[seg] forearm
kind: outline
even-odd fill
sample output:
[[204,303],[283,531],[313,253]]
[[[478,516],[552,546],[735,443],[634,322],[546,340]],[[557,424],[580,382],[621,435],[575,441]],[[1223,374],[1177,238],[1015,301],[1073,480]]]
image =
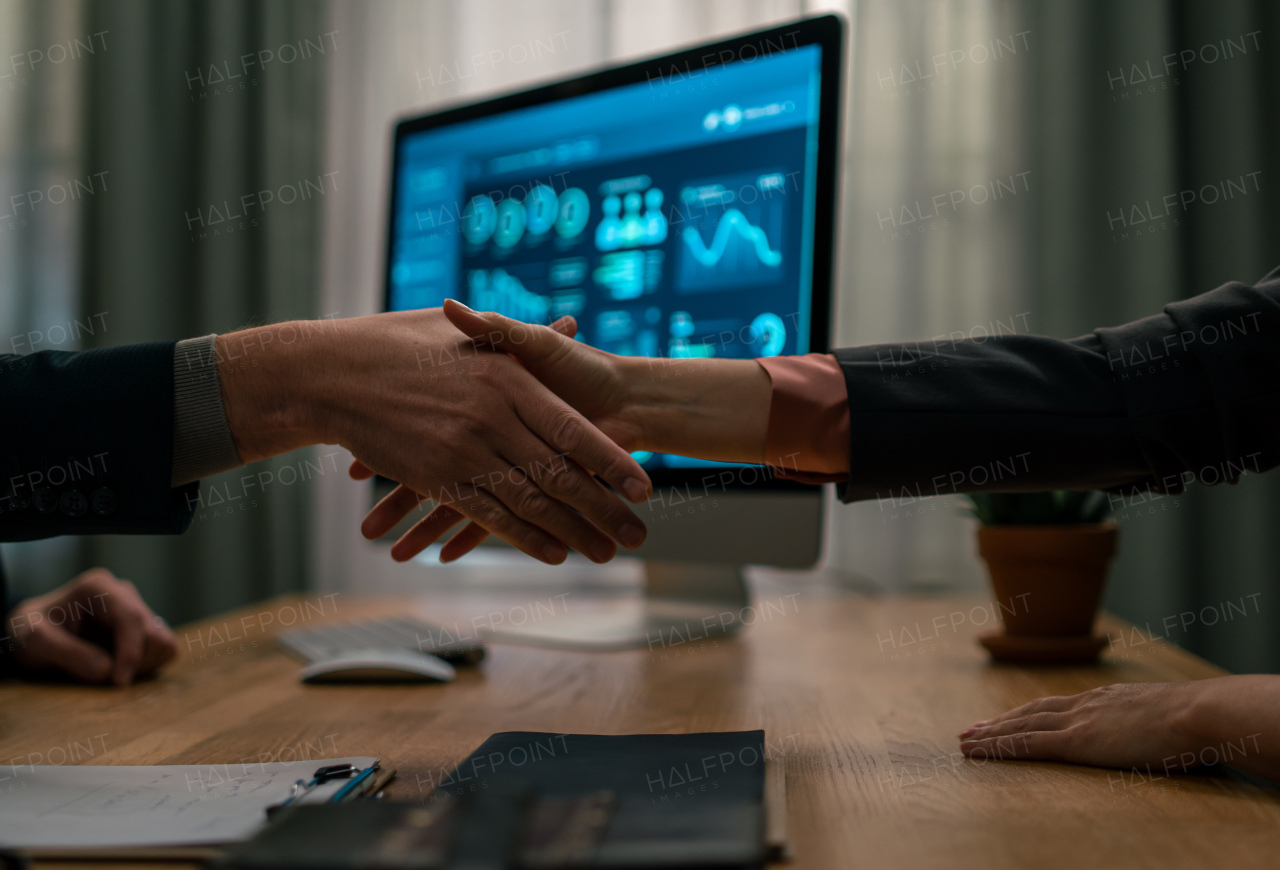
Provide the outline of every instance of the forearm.
[[846,502],[909,493],[916,497],[980,491],[1030,492],[1054,489],[1105,489],[1131,496],[1148,489],[1168,494],[1180,493],[1191,480],[1214,484],[1280,465],[1280,341],[1280,269],[1252,287],[1232,282],[1203,295],[1167,305],[1164,313],[1066,341],[1021,333],[954,341],[943,335],[923,342],[861,346],[834,351],[845,375],[851,410],[849,485],[839,493]]
[[1208,679],[1190,684],[1191,699],[1180,718],[1182,727],[1194,736],[1203,747],[1197,760],[1202,763],[1212,763],[1215,753],[1225,763],[1272,780],[1280,781],[1280,675],[1240,675]]
[[638,421],[640,449],[730,462],[763,463],[771,397],[770,376],[753,360],[697,360],[624,358],[620,363],[631,407],[627,415]]

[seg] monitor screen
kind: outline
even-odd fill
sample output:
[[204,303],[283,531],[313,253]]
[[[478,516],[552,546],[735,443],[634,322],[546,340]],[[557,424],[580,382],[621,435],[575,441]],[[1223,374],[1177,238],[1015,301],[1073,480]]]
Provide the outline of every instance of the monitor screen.
[[[449,297],[524,321],[547,324],[568,313],[578,319],[578,339],[616,354],[672,358],[749,358],[808,353],[811,344],[823,47],[797,43],[793,49],[750,55],[700,69],[654,64],[644,79],[413,130],[402,125],[396,136],[386,301],[390,310],[436,307]],[[718,463],[673,456],[637,454],[645,469],[704,468]]]

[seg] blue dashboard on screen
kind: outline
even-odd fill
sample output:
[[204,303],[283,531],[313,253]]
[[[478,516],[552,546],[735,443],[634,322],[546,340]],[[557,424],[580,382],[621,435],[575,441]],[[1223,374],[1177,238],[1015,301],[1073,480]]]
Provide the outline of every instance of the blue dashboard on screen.
[[[567,98],[403,135],[398,143],[391,235],[388,298],[391,311],[439,306],[448,297],[529,322],[548,323],[568,313],[578,319],[580,340],[616,354],[673,358],[751,358],[808,352],[821,48],[811,45],[759,58]],[[713,465],[705,461],[655,455],[645,466]]]

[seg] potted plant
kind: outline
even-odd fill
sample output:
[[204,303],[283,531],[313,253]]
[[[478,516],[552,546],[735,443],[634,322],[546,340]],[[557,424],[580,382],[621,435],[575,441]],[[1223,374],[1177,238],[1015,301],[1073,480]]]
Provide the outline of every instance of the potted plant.
[[979,553],[987,565],[1004,630],[978,638],[996,661],[1022,664],[1083,664],[1093,662],[1108,640],[1093,633],[1111,560],[1117,551],[1118,525],[1107,518],[1110,500],[1100,491],[1077,492],[1061,490],[1036,493],[981,493],[969,495],[972,514],[982,523],[976,533]]

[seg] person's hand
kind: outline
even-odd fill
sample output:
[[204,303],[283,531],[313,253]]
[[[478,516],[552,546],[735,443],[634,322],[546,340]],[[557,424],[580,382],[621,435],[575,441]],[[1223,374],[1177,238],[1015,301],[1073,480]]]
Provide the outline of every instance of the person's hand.
[[96,684],[110,682],[122,686],[154,672],[177,655],[178,647],[175,637],[164,621],[149,609],[131,583],[116,578],[104,568],[92,569],[45,595],[21,601],[8,616],[9,637],[19,646],[15,658],[26,671],[62,671],[81,681]]
[[1116,684],[1069,696],[1044,697],[969,727],[961,733],[961,752],[970,757],[990,759],[1032,759],[1124,768],[1150,765],[1152,770],[1183,769],[1187,763],[1178,761],[1191,752],[1199,764],[1203,749],[1214,742],[1196,734],[1187,726],[1186,714],[1201,686],[1200,682]]
[[[250,372],[232,368],[222,380],[229,422],[243,461],[251,461],[311,443],[338,443],[350,450],[363,469],[402,484],[377,506],[361,527],[367,538],[379,537],[395,525],[384,518],[405,516],[427,498],[449,506],[451,514],[422,521],[392,549],[393,558],[408,559],[464,517],[538,559],[555,564],[567,558],[566,544],[600,563],[614,557],[617,543],[632,549],[643,543],[647,529],[622,501],[592,477],[594,472],[633,502],[643,502],[652,490],[649,478],[627,452],[505,354],[479,348],[436,309],[392,313],[324,323],[317,329],[321,334],[288,349],[275,345]],[[230,357],[245,342],[252,347],[278,326],[218,338]]]
[[[518,342],[520,363],[602,431],[612,442],[628,450],[638,437],[635,424],[615,416],[625,405],[624,383],[615,363],[619,358],[572,340],[578,328],[575,319],[567,315],[548,327],[525,324],[502,317],[505,326],[516,333],[514,341],[496,332],[477,342],[477,346],[509,352]],[[442,503],[413,527],[393,546],[392,556],[399,561],[410,559],[432,544],[466,516],[456,508]],[[427,498],[403,485],[371,510],[362,524],[362,532],[371,539],[384,535]],[[451,562],[478,546],[489,535],[484,526],[472,521],[445,543],[440,554],[442,562]],[[451,321],[471,330],[482,328],[489,333],[491,324],[480,315],[452,300],[446,300],[444,311]],[[358,480],[370,479],[375,472],[358,459],[351,464],[350,476]]]
[[645,449],[647,413],[639,406],[635,375],[637,366],[648,368],[663,366],[669,361],[628,358],[605,352],[575,340],[578,325],[572,316],[564,316],[550,326],[523,323],[493,312],[477,312],[454,300],[445,300],[443,311],[453,325],[481,346],[511,355],[542,383],[597,426],[613,441],[626,450]]
[[[728,462],[760,462],[763,456],[771,390],[769,375],[755,361],[738,359],[650,359],[623,357],[600,351],[572,339],[577,327],[571,318],[563,318],[551,327],[523,323],[492,312],[476,312],[455,301],[446,299],[443,310],[449,321],[478,345],[511,355],[543,384],[587,418],[624,449],[675,453]],[[455,509],[442,504],[397,543],[396,558],[410,558],[463,518]],[[416,506],[414,502],[380,505],[365,519],[365,532],[390,529]],[[473,522],[443,546],[440,559],[450,562],[476,547],[487,534]],[[352,476],[368,476],[368,468],[353,465]]]

